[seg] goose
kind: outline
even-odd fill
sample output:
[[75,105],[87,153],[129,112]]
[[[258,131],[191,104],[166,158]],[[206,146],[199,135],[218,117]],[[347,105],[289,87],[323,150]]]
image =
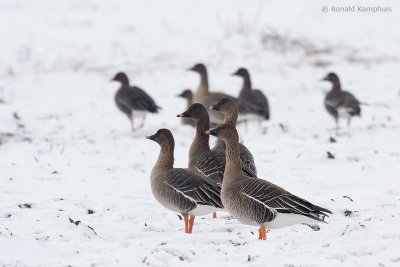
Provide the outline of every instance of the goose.
[[184,217],[185,229],[185,233],[191,234],[192,233],[195,216],[204,215],[223,208],[220,197],[220,187],[213,181],[209,178],[199,174],[191,170],[183,168],[174,168],[174,138],[169,129],[160,129],[153,135],[145,137],[160,144],[161,149],[157,160],[151,172],[150,179],[152,193],[156,200],[164,207],[172,211],[181,213]]
[[[236,105],[233,101],[228,98],[223,98],[215,104],[209,107],[208,109],[218,111],[224,114],[224,124],[230,125],[236,127],[237,120],[238,116],[238,109]],[[243,163],[248,166],[252,170],[255,175],[257,175],[257,171],[253,156],[251,152],[247,148],[247,147],[240,143],[240,157]],[[213,149],[221,149],[225,150],[226,147],[224,141],[220,139],[217,139],[217,143]]]
[[[193,103],[193,92],[189,89],[187,89],[177,96],[186,99],[187,103],[187,107],[185,108],[189,108]],[[181,120],[184,125],[196,126],[195,121],[188,118],[182,118]]]
[[343,118],[347,119],[347,126],[350,127],[352,117],[357,116],[361,116],[361,112],[360,103],[353,94],[347,91],[342,90],[339,78],[335,73],[328,73],[321,81],[328,81],[332,83],[332,88],[326,95],[324,102],[325,107],[329,114],[333,116],[335,120],[337,129],[339,126],[339,119]]
[[243,85],[238,98],[238,103],[239,113],[244,119],[246,123],[250,118],[254,117],[261,123],[262,120],[270,120],[270,110],[268,101],[267,97],[263,93],[263,92],[257,89],[253,89],[251,82],[250,75],[247,69],[242,67],[232,74],[234,76],[238,76],[243,78]]
[[326,223],[325,218],[328,214],[332,214],[330,210],[314,205],[306,200],[292,194],[284,189],[265,180],[254,177],[249,177],[245,175],[240,167],[240,150],[238,133],[233,126],[223,124],[216,128],[207,130],[206,134],[215,136],[225,142],[226,146],[226,163],[221,192],[222,203],[227,211],[242,223],[248,225],[259,226],[259,240],[266,240],[266,233],[267,229],[274,229],[297,224]]
[[[132,131],[135,131],[143,127],[145,122],[147,112],[148,113],[158,113],[160,108],[150,96],[144,91],[138,87],[134,86],[130,87],[128,76],[124,73],[119,71],[111,81],[117,81],[121,83],[121,86],[115,95],[115,102],[120,111],[127,115],[131,122]],[[139,127],[135,128],[134,121],[134,117],[136,114],[142,116],[142,121]]]
[[[193,96],[193,103],[199,103],[207,107],[215,103],[223,98],[227,98],[236,99],[231,96],[221,92],[210,92],[209,89],[208,77],[207,70],[204,64],[198,63],[192,67],[187,70],[197,72],[200,76],[200,83],[197,90]],[[223,123],[223,114],[213,111],[209,111],[211,123],[218,124]]]
[[[209,128],[210,120],[208,113],[204,106],[198,103],[195,103],[190,106],[188,110],[177,115],[177,117],[183,117],[190,118],[196,121],[196,133],[189,150],[189,159],[188,168],[200,173],[205,176],[209,177],[219,185],[222,185],[222,181],[225,169],[225,164],[226,162],[224,149],[210,149],[209,140],[209,135],[205,134],[205,131]],[[240,163],[244,173],[249,176],[256,176],[252,169],[243,162]],[[216,213],[213,213],[213,218],[216,218]]]

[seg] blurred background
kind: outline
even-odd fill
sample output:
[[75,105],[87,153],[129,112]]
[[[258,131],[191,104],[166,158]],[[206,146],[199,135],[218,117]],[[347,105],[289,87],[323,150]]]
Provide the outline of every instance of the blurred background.
[[[273,1],[202,0],[96,1],[81,0],[59,1],[0,0],[0,159],[0,230],[0,263],[7,266],[114,265],[174,266],[188,262],[203,266],[211,254],[218,264],[250,263],[258,267],[272,258],[278,266],[336,266],[340,263],[350,266],[393,265],[399,262],[398,253],[393,250],[399,243],[399,204],[400,68],[400,1],[315,1],[311,0]],[[175,96],[187,88],[196,90],[200,77],[185,70],[200,61],[207,65],[211,90],[238,95],[243,81],[229,75],[241,66],[249,69],[254,87],[260,89],[268,96],[271,107],[271,120],[260,125],[252,124],[247,131],[239,125],[242,142],[254,153],[260,176],[335,212],[329,224],[316,233],[297,227],[274,231],[267,244],[247,243],[254,238],[250,228],[231,220],[212,221],[208,216],[197,225],[198,233],[191,237],[183,236],[176,215],[161,208],[151,196],[148,179],[159,148],[143,138],[162,127],[171,128],[176,138],[176,166],[186,166],[188,149],[194,133],[192,128],[182,125],[175,115],[187,109],[185,101]],[[149,115],[144,129],[132,134],[128,121],[115,107],[113,97],[120,84],[109,82],[119,70],[126,72],[132,83],[144,89],[163,109],[159,115]],[[362,118],[354,118],[351,129],[334,130],[334,121],[324,109],[323,98],[332,85],[319,81],[332,70],[339,75],[344,89],[353,92],[362,103]],[[332,12],[331,6],[382,7],[380,12]],[[69,219],[83,221],[81,226],[73,224]],[[327,151],[335,156],[334,160],[327,158]],[[328,142],[332,136],[337,142]]]

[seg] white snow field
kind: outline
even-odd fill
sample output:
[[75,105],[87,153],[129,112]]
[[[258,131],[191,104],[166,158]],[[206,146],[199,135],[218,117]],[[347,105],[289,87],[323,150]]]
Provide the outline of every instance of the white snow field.
[[[198,0],[102,1],[0,0],[0,167],[0,266],[308,266],[400,266],[400,30],[400,1],[274,1]],[[193,235],[185,234],[183,220],[157,203],[151,194],[149,176],[160,147],[144,137],[162,128],[170,128],[176,139],[175,167],[187,166],[188,151],[195,129],[181,125],[176,115],[185,110],[185,102],[175,96],[186,88],[197,89],[198,76],[185,70],[198,62],[204,62],[208,67],[211,89],[237,95],[241,86],[240,79],[228,75],[243,65],[250,70],[254,86],[263,90],[271,102],[271,120],[262,124],[252,123],[246,132],[244,125],[238,126],[242,142],[253,152],[260,177],[277,184],[291,192],[333,212],[319,231],[300,225],[269,231],[267,241],[257,241],[258,228],[243,225],[223,212],[214,220],[211,215],[196,218]],[[159,115],[149,115],[145,128],[132,134],[128,119],[116,109],[113,98],[119,85],[109,80],[119,71],[127,72],[133,83],[146,90],[163,109]],[[343,87],[353,93],[363,102],[361,118],[355,118],[349,130],[342,120],[342,128],[336,132],[334,121],[323,108],[323,98],[330,85],[319,80],[330,71],[335,71],[341,79]],[[391,12],[322,13],[322,7],[353,5],[391,7]],[[327,152],[332,153],[336,159],[328,159]]]

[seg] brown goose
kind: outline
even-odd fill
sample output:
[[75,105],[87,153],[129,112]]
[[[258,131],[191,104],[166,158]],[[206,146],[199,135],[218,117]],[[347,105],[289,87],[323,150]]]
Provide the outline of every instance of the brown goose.
[[173,167],[174,161],[174,139],[172,133],[167,129],[159,129],[157,133],[146,138],[156,142],[160,145],[161,149],[156,163],[152,170],[150,179],[152,192],[156,200],[167,209],[175,212],[179,212],[184,216],[185,228],[185,233],[192,233],[195,216],[208,214],[219,209],[223,208],[220,197],[220,187],[209,178],[201,175],[188,169]]
[[[160,107],[156,105],[153,99],[144,91],[138,87],[129,85],[129,80],[126,74],[122,72],[118,72],[112,80],[121,82],[121,86],[115,95],[115,101],[117,106],[123,113],[127,115],[131,122],[132,131],[138,130],[144,126],[145,121],[147,113],[158,113]],[[134,123],[134,115],[142,115],[142,121],[139,127],[135,128]]]
[[347,119],[347,123],[348,127],[350,127],[352,116],[361,116],[360,102],[356,99],[354,95],[349,92],[342,90],[340,82],[338,76],[334,73],[329,73],[321,80],[328,81],[332,83],[332,88],[327,94],[324,101],[325,107],[329,113],[334,117],[336,123],[336,127],[339,128],[339,119],[343,118]]
[[[208,76],[206,67],[203,63],[198,63],[188,70],[196,72],[200,75],[200,83],[197,90],[193,96],[193,103],[199,103],[207,107],[215,103],[223,98],[228,98],[235,99],[235,98],[224,93],[218,92],[209,92]],[[211,123],[219,124],[223,122],[223,116],[220,112],[209,111]]]
[[258,89],[253,89],[251,82],[250,75],[247,69],[243,68],[239,68],[236,72],[232,74],[243,78],[243,85],[238,98],[238,104],[240,116],[244,118],[246,121],[252,117],[256,118],[260,122],[263,120],[270,120],[270,112],[268,100],[266,96]]
[[[177,96],[186,99],[187,103],[187,107],[185,108],[189,108],[193,103],[193,94],[191,90],[189,89],[187,89]],[[187,125],[194,126],[195,128],[196,124],[195,121],[188,118],[181,118],[182,124]]]
[[[200,173],[205,176],[209,177],[219,185],[221,185],[225,169],[226,158],[224,150],[220,149],[210,149],[209,142],[209,136],[204,132],[209,128],[210,122],[209,116],[204,106],[198,103],[195,103],[190,106],[188,110],[182,113],[177,115],[177,117],[185,117],[190,118],[196,121],[196,133],[193,141],[190,147],[189,154],[189,161],[188,168]],[[245,175],[256,176],[249,166],[246,165],[242,162],[240,162],[241,167]],[[214,213],[212,218],[216,218],[216,214]]]
[[[218,111],[224,114],[224,124],[230,125],[236,127],[237,120],[238,116],[238,109],[236,105],[233,101],[228,98],[223,98],[215,104],[209,107],[209,110],[213,110]],[[243,163],[251,169],[255,175],[257,175],[257,171],[252,153],[247,149],[247,147],[240,143],[240,157]],[[216,144],[213,149],[220,149],[225,150],[225,145],[224,140],[218,139]]]
[[226,164],[221,193],[222,202],[226,210],[243,224],[259,226],[259,240],[266,240],[266,228],[272,229],[297,224],[306,224],[326,221],[324,219],[330,211],[326,209],[315,205],[305,200],[290,193],[282,188],[275,185],[265,180],[254,177],[249,177],[245,175],[240,167],[240,150],[238,133],[235,128],[229,125],[223,125],[206,131],[207,134],[215,136],[225,142],[226,146]]

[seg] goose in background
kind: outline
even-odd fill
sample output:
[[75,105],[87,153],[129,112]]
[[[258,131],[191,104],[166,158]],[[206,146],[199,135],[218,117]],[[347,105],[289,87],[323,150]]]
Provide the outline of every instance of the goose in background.
[[[215,104],[209,107],[208,109],[218,111],[224,114],[224,124],[230,125],[236,127],[237,120],[238,116],[238,109],[235,103],[231,99],[227,98],[223,98]],[[243,163],[251,169],[256,176],[257,174],[257,170],[252,153],[247,149],[247,147],[240,143],[240,157]],[[213,149],[220,149],[225,150],[226,147],[224,141],[220,139],[217,139],[217,143]]]
[[273,184],[265,180],[254,177],[249,177],[244,174],[240,165],[240,154],[239,137],[236,129],[232,126],[224,124],[216,128],[207,130],[206,134],[215,136],[225,142],[226,146],[226,164],[221,193],[222,202],[226,210],[243,224],[259,226],[259,240],[266,240],[266,234],[267,228],[272,229],[279,228],[296,224],[312,224],[320,222],[325,222],[325,217],[332,212],[326,209],[315,205],[305,200],[290,193],[284,189]]
[[223,208],[220,197],[220,187],[211,179],[188,169],[182,168],[174,168],[174,149],[175,143],[172,133],[167,129],[159,129],[157,133],[146,138],[154,141],[159,144],[161,148],[157,161],[152,170],[150,178],[151,184],[151,189],[154,197],[164,207],[172,211],[181,213],[184,217],[185,229],[185,233],[192,233],[195,216],[205,215]]
[[339,126],[339,119],[342,118],[347,119],[347,126],[350,127],[352,117],[357,116],[361,116],[361,110],[360,103],[353,94],[347,91],[342,90],[340,81],[338,76],[334,73],[328,73],[321,81],[328,81],[332,83],[332,87],[330,91],[326,95],[324,102],[325,107],[329,114],[332,115],[335,120],[337,129]]
[[241,121],[243,116],[245,122],[252,118],[257,119],[261,124],[261,121],[270,119],[270,110],[268,100],[266,96],[261,91],[257,89],[253,89],[252,86],[249,71],[245,68],[239,68],[236,72],[231,75],[236,76],[240,76],[243,80],[243,84],[238,99],[238,108]]
[[[157,113],[161,109],[150,96],[144,91],[138,87],[134,86],[130,86],[128,76],[124,73],[119,71],[111,81],[117,81],[121,83],[121,86],[115,95],[115,102],[120,111],[127,115],[131,122],[132,131],[135,131],[143,127],[145,122],[147,112],[148,113]],[[142,121],[139,127],[135,128],[134,121],[135,115],[142,116]]]
[[[207,107],[208,107],[223,98],[228,98],[235,99],[235,98],[224,93],[220,92],[209,92],[209,86],[207,70],[204,64],[199,63],[188,69],[188,70],[196,72],[200,75],[200,83],[197,90],[193,95],[193,103],[199,103]],[[216,124],[221,124],[223,121],[223,114],[213,111],[209,111],[211,123]]]
[[[183,98],[186,100],[187,106],[186,104],[186,109],[188,109],[193,103],[193,92],[189,89],[187,89],[182,92],[182,93],[177,96]],[[196,125],[195,121],[191,119],[187,118],[181,118],[182,124],[187,125],[189,125],[195,127]]]

